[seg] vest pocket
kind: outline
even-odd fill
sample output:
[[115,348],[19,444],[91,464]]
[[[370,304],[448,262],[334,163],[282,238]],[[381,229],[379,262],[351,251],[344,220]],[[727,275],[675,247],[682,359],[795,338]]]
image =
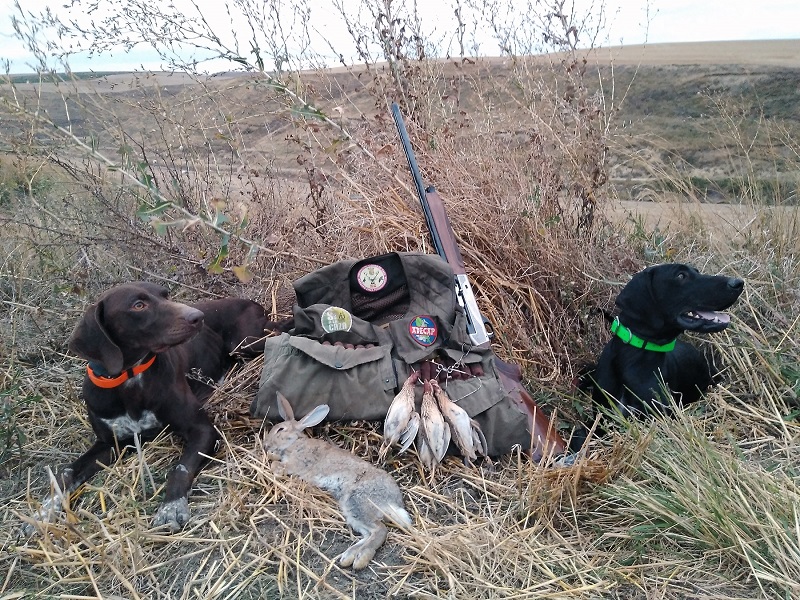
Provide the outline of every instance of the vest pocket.
[[265,360],[257,395],[251,406],[251,413],[255,416],[278,420],[277,391],[285,396],[292,406],[296,416],[303,416],[320,404],[328,404],[330,408],[327,420],[383,420],[393,398],[398,384],[391,357],[391,343],[367,347],[348,348],[342,345],[323,344],[317,339],[285,334],[268,339],[265,350]]

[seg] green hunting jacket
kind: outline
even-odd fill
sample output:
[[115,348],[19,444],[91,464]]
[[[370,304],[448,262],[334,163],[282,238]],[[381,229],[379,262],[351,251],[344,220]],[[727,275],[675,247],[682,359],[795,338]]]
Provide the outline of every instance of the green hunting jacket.
[[[504,454],[517,443],[527,449],[530,443],[526,416],[507,398],[494,369],[494,355],[490,348],[473,348],[467,333],[465,316],[456,299],[453,273],[447,262],[435,255],[416,253],[390,253],[383,256],[337,262],[308,274],[294,282],[297,301],[294,307],[294,329],[266,340],[264,363],[258,392],[251,406],[252,415],[277,420],[277,391],[288,399],[298,417],[308,413],[319,404],[329,404],[328,420],[383,420],[392,400],[412,370],[417,370],[422,362],[449,357],[451,363],[480,363],[484,376],[447,380],[446,393],[480,423],[492,455]],[[421,400],[422,386],[417,386],[417,402]]]

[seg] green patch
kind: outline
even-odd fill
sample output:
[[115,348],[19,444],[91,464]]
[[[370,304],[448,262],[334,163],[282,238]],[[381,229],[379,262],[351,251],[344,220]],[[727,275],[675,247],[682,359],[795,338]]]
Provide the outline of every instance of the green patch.
[[52,177],[46,172],[32,166],[22,166],[16,162],[12,163],[0,163],[0,206],[9,204],[14,197],[29,196],[38,199],[44,199],[53,190],[55,183]]

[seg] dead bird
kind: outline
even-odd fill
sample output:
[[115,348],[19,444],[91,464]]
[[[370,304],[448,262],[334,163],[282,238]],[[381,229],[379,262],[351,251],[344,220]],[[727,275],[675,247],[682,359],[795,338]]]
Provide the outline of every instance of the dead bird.
[[478,455],[487,456],[487,446],[485,438],[478,423],[470,417],[466,411],[452,400],[435,380],[432,385],[434,395],[444,420],[449,425],[452,439],[464,458],[465,464],[469,466],[472,462],[476,460]]
[[424,386],[420,414],[420,431],[424,441],[430,449],[436,464],[440,463],[444,456],[451,440],[451,431],[436,403],[433,393],[433,386],[430,380],[424,382]]
[[415,410],[415,397],[414,388],[419,376],[419,372],[412,372],[403,385],[400,391],[393,400],[387,412],[384,423],[383,439],[379,453],[379,460],[383,461],[391,446],[400,442],[401,447],[398,453],[401,453],[408,449],[415,438],[419,429],[420,419]]

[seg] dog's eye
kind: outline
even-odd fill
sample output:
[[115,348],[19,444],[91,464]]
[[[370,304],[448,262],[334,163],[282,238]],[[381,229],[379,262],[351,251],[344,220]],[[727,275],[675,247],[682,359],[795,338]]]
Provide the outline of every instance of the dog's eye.
[[682,272],[680,272],[677,274],[677,278],[680,280],[682,280],[686,278],[686,273]]
[[147,304],[143,301],[142,300],[138,300],[133,303],[131,308],[136,311],[141,311],[147,308]]

